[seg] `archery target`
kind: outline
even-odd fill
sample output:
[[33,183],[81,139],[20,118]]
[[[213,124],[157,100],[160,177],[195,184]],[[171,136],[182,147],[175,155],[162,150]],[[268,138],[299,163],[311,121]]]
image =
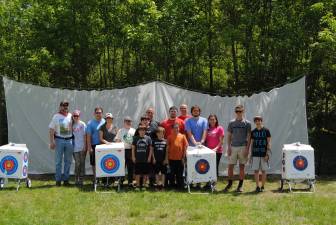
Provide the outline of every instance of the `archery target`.
[[112,174],[116,172],[119,168],[120,167],[120,163],[119,158],[112,154],[107,154],[109,155],[105,155],[101,160],[101,162],[100,164],[101,168],[104,172],[108,174]]
[[300,171],[301,171],[305,170],[308,166],[308,162],[307,158],[301,155],[296,156],[293,160],[293,164],[294,168]]
[[26,165],[23,167],[22,174],[24,178],[25,176],[26,178],[27,174],[28,169]]
[[210,165],[208,161],[204,159],[202,159],[198,160],[195,164],[195,171],[200,174],[205,174],[209,171],[210,167]]
[[10,156],[6,156],[1,160],[0,164],[0,168],[2,172],[3,173],[9,175],[10,175],[14,174],[17,170],[18,166],[18,162],[15,157],[8,155]]
[[24,158],[24,163],[27,163],[28,159],[28,152],[25,152],[24,155],[23,160]]

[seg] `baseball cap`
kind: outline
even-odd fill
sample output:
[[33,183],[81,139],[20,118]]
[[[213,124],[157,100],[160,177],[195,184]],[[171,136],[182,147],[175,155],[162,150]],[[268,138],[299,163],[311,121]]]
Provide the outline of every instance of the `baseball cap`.
[[105,118],[112,118],[113,120],[113,116],[112,113],[106,113],[105,116]]

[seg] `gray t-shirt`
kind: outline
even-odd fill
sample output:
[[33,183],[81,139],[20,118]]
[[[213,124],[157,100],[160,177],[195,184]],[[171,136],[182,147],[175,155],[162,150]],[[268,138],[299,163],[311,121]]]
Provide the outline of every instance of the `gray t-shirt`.
[[240,146],[246,146],[247,144],[247,135],[251,133],[251,124],[249,121],[244,119],[240,121],[241,120],[233,119],[235,120],[231,120],[228,126],[228,132],[232,133],[231,134],[231,146],[237,147]]

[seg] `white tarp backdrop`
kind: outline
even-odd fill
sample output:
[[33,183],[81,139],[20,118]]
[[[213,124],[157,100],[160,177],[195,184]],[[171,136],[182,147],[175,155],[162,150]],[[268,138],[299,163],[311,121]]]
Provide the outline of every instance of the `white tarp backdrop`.
[[[142,85],[120,89],[97,91],[87,91],[69,90],[43,87],[17,82],[3,77],[5,91],[8,123],[8,141],[15,143],[26,143],[30,151],[29,174],[54,173],[54,152],[49,149],[48,126],[53,114],[58,111],[58,107],[61,100],[65,99],[69,100],[71,110],[80,109],[82,113],[81,119],[86,122],[92,118],[94,108],[99,105],[103,107],[105,112],[112,112],[114,116],[114,123],[121,128],[124,115],[129,115],[133,120],[133,126],[137,126],[140,117],[148,107],[155,107],[155,120],[160,121],[167,117],[169,107],[174,105],[178,107],[182,103],[186,103],[189,107],[196,104],[202,108],[201,116],[207,117],[211,113],[215,113],[218,117],[219,123],[224,127],[226,132],[229,121],[234,118],[234,107],[238,104],[243,104],[245,108],[245,117],[251,121],[253,129],[253,116],[258,115],[264,116],[264,125],[270,129],[272,137],[272,152],[270,173],[280,174],[281,164],[281,152],[283,144],[297,142],[308,144],[305,96],[305,76],[297,81],[275,89],[250,96],[226,97],[214,96],[187,90],[159,82],[153,82]],[[222,156],[220,168],[220,174],[226,174],[227,158]],[[90,171],[88,161],[86,162],[87,172]],[[223,147],[226,149],[226,139]]]

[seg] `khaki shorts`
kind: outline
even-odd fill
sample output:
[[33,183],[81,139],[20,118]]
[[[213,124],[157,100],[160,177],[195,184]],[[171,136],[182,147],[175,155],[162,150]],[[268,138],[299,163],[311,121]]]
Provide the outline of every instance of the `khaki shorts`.
[[252,157],[252,159],[251,168],[255,171],[257,170],[266,171],[269,167],[268,161],[265,161],[264,157]]
[[239,161],[239,164],[246,164],[248,160],[248,156],[245,156],[244,153],[245,149],[246,151],[246,146],[242,146],[234,147],[232,145],[231,150],[232,148],[231,156],[229,156],[229,164],[233,164],[233,165],[237,164],[237,161]]

